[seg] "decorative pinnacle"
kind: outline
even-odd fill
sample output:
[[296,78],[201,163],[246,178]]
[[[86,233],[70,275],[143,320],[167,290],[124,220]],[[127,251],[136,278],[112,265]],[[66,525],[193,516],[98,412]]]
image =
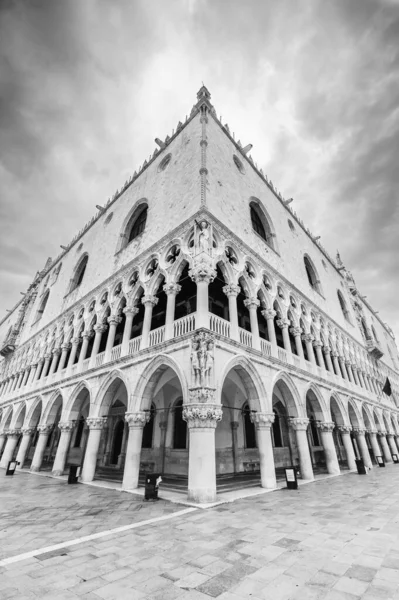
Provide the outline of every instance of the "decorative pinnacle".
[[204,84],[203,84],[197,94],[197,100],[200,101],[205,99],[209,101],[211,97],[211,95],[209,91]]

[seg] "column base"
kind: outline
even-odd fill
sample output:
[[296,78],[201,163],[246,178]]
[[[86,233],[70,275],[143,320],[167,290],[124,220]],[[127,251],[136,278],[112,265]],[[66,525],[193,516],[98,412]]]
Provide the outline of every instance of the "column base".
[[189,501],[202,504],[216,502],[217,498],[216,490],[211,488],[207,489],[200,489],[188,490],[188,495],[187,499]]
[[57,477],[62,476],[64,472],[63,470],[54,470],[56,471],[52,471],[51,474],[52,476]]
[[277,489],[277,483],[275,478],[266,478],[266,479],[261,481],[261,487],[265,489],[271,489],[269,490]]
[[30,469],[31,472],[39,472],[40,470],[40,468],[35,466],[31,466]]

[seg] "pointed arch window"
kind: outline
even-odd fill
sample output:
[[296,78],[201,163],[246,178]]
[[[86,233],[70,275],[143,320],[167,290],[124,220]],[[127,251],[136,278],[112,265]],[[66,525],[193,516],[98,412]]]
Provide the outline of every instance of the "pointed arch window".
[[130,230],[128,233],[128,243],[129,243],[139,236],[143,232],[145,228],[147,219],[148,207],[146,206],[142,207],[139,213],[131,225]]
[[74,291],[76,288],[80,286],[83,280],[87,266],[88,260],[88,256],[86,253],[80,260],[76,269],[75,268],[75,273],[72,279],[71,283],[70,292]]
[[345,300],[341,292],[338,289],[337,293],[342,312],[346,320],[350,323],[351,323],[350,316]]
[[271,226],[268,219],[261,208],[257,202],[250,202],[250,215],[252,227],[255,232],[272,248],[275,249],[273,240],[275,235],[272,232]]
[[48,301],[49,295],[49,290],[46,291],[42,299],[39,307],[37,313],[36,317],[36,321],[38,321],[42,316],[44,312]]
[[312,288],[319,293],[321,293],[320,282],[316,272],[315,268],[310,260],[308,256],[304,256],[304,262],[305,268],[309,283]]

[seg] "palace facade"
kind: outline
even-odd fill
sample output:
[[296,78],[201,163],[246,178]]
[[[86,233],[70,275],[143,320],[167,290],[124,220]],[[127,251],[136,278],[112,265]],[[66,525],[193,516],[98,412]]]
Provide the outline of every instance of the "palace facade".
[[356,467],[355,458],[361,458],[371,468],[379,455],[389,462],[399,451],[399,358],[393,334],[357,289],[354,278],[339,258],[332,259],[249,155],[251,145],[243,146],[217,116],[208,91],[203,85],[189,117],[164,142],[156,138],[157,150],[75,237],[55,260],[49,259],[13,310],[0,322],[0,468],[16,458],[20,469],[64,474],[70,464],[81,465],[80,481],[89,482],[98,477],[121,481],[124,490],[136,489],[142,472],[158,472],[187,491],[189,500],[204,503],[216,500],[217,480],[258,473],[261,486],[272,489],[285,466],[297,465],[303,479],[312,479],[317,472],[336,474]]

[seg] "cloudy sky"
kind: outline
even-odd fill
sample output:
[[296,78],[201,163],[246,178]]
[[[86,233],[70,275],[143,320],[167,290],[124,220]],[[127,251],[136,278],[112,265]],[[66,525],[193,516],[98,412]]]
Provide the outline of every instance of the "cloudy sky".
[[0,319],[12,307],[50,255],[54,258],[95,211],[154,150],[154,137],[164,138],[191,109],[202,81],[208,86],[216,109],[242,142],[255,145],[251,154],[286,197],[294,197],[296,211],[333,256],[338,248],[346,265],[352,270],[359,288],[399,336],[399,0],[157,0],[0,0]]

